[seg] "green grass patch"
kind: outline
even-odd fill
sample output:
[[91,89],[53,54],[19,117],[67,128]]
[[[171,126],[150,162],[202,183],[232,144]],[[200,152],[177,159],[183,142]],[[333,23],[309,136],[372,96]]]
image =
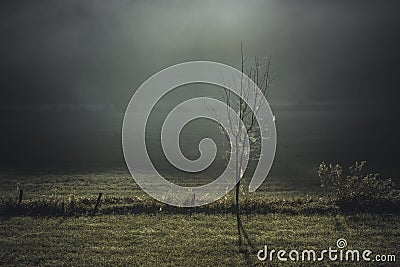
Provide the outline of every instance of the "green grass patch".
[[[242,221],[251,244],[245,238],[239,247],[235,217],[231,215],[206,215],[202,214],[182,215],[164,215],[117,215],[86,217],[54,217],[48,218],[16,217],[0,220],[0,265],[5,266],[9,265],[28,266],[157,266],[251,266],[260,264],[256,256],[257,251],[265,245],[278,249],[323,249],[336,246],[336,239],[343,238],[347,239],[349,249],[369,249],[378,254],[396,254],[399,250],[399,215],[387,216],[365,214],[325,216],[317,215],[291,215],[279,214],[243,216]],[[305,266],[356,266],[352,263],[323,261]],[[303,262],[290,262],[279,266],[300,266]],[[377,266],[376,262],[368,264],[362,262],[363,266]],[[277,266],[276,262],[267,262],[266,266]],[[394,264],[386,263],[380,266],[397,266]]]

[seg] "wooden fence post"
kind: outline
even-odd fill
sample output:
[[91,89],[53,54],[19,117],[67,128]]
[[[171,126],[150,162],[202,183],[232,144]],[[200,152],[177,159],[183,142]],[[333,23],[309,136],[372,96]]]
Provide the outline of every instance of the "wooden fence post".
[[92,216],[93,214],[94,216],[101,202],[102,193],[100,192],[97,199],[96,204],[94,208]]
[[19,191],[18,204],[19,207],[22,202],[23,196],[23,191],[21,188]]

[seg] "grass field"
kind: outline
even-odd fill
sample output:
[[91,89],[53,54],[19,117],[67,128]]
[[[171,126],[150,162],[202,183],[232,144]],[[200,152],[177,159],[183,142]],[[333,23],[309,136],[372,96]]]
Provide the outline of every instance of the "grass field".
[[[266,245],[276,249],[296,250],[309,249],[321,250],[330,247],[336,247],[336,239],[345,238],[348,243],[348,249],[369,249],[376,253],[388,255],[398,253],[400,246],[399,216],[354,215],[344,216],[299,215],[295,216],[279,214],[243,216],[243,224],[251,243],[245,239],[239,247],[234,215],[209,215],[195,214],[191,215],[168,215],[153,216],[145,215],[50,218],[14,217],[0,221],[0,231],[2,238],[0,242],[1,265],[33,266],[31,265],[52,266],[56,265],[69,266],[86,265],[97,266],[101,265],[112,266],[249,266],[260,264],[256,256],[257,251]],[[353,266],[353,263],[323,261],[315,263],[303,263],[306,266]],[[378,265],[375,261],[368,264],[361,262],[365,266],[396,266],[395,262]],[[293,266],[300,266],[302,262],[291,262],[284,265]],[[267,261],[266,266],[278,266],[276,259],[273,263]]]
[[[24,191],[26,198],[33,199],[54,195],[67,196],[73,192],[82,197],[96,197],[99,192],[103,192],[110,196],[123,197],[136,197],[134,196],[146,197],[147,195],[140,189],[126,170],[114,170],[116,171],[63,173],[53,174],[29,174],[23,173],[19,174],[11,173],[4,173],[0,175],[2,183],[0,185],[0,192],[1,196],[15,198],[15,197],[20,186]],[[320,194],[319,181],[317,175],[311,179],[304,179],[300,182],[297,178],[289,179],[283,181],[276,177],[268,177],[261,187],[255,192],[267,197],[281,197],[315,195]],[[210,177],[196,176],[189,178],[173,174],[165,177],[177,184],[183,184],[187,186],[193,186],[206,183],[210,181]],[[248,184],[249,180],[246,176],[243,184]]]
[[[195,266],[249,266],[261,264],[272,266],[354,266],[352,262],[332,262],[327,260],[320,262],[278,262],[276,258],[272,263],[268,260],[262,263],[257,258],[257,252],[267,244],[270,249],[300,250],[307,249],[322,250],[331,247],[336,248],[336,239],[345,238],[348,243],[348,249],[371,250],[376,254],[397,255],[400,247],[400,229],[398,213],[390,214],[356,213],[343,213],[328,201],[321,197],[318,186],[310,184],[295,186],[295,182],[285,184],[277,179],[271,178],[254,194],[242,196],[243,202],[242,224],[248,237],[241,235],[242,242],[240,246],[235,216],[231,213],[216,208],[213,214],[207,207],[203,210],[187,212],[180,210],[160,211],[157,202],[153,201],[138,188],[128,173],[121,171],[78,174],[80,173],[49,175],[20,175],[6,174],[2,175],[1,193],[2,201],[14,201],[20,188],[25,190],[21,207],[28,210],[42,201],[50,201],[59,207],[61,200],[67,203],[72,195],[90,211],[93,207],[99,192],[103,192],[103,203],[95,216],[82,212],[69,216],[49,213],[49,216],[21,215],[2,216],[0,223],[0,265],[5,266]],[[366,266],[397,266],[395,262],[387,262],[380,264],[376,262],[361,262]],[[144,211],[135,214],[131,214],[140,202]],[[232,198],[227,198],[226,202],[232,203]]]
[[[325,249],[330,246],[336,247],[336,239],[345,238],[352,249],[369,249],[376,253],[398,255],[400,240],[398,203],[395,212],[373,213],[345,212],[322,196],[316,171],[319,163],[323,160],[348,166],[358,160],[368,160],[368,172],[381,172],[384,178],[392,178],[398,185],[397,166],[398,158],[389,153],[399,133],[396,129],[386,132],[383,138],[376,138],[386,126],[398,121],[397,113],[388,118],[362,111],[336,109],[302,110],[275,109],[279,139],[274,165],[268,178],[255,193],[242,195],[242,222],[251,243],[243,236],[243,244],[239,247],[236,221],[232,211],[233,195],[210,206],[193,210],[171,208],[154,201],[137,186],[127,171],[122,156],[120,134],[123,113],[77,113],[66,114],[52,112],[0,114],[5,123],[0,135],[3,142],[1,158],[0,189],[0,266],[122,266],[249,266],[259,264],[256,253],[266,245],[274,249]],[[178,184],[190,186],[208,183],[213,177],[202,174],[193,174],[189,177],[171,172],[162,163],[166,161],[159,156],[160,146],[150,141],[159,168],[167,170],[166,178]],[[266,266],[352,266],[352,263],[323,261],[313,264],[308,262],[282,263],[265,261]],[[103,193],[102,202],[95,216],[90,215],[99,193]],[[399,266],[398,262],[392,263],[363,262],[358,264],[373,266]],[[185,144],[194,156],[198,151],[189,132],[189,142]],[[191,127],[194,132],[209,128],[200,123]],[[17,208],[18,192],[23,189],[22,203]],[[151,141],[157,141],[158,133],[153,133]],[[76,208],[69,212],[71,204],[76,202]],[[16,137],[9,142],[9,136]]]

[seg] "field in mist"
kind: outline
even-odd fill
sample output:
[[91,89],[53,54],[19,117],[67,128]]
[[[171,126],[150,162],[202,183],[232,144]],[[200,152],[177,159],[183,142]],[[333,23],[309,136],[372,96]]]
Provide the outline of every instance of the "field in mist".
[[[367,160],[367,170],[398,181],[393,142],[397,136],[396,127],[390,127],[398,117],[383,117],[379,112],[371,114],[370,106],[355,108],[331,106],[274,106],[274,112],[277,118],[278,144],[274,166],[269,176],[256,193],[242,195],[243,225],[249,237],[239,247],[233,208],[233,194],[201,209],[174,209],[153,200],[136,185],[125,166],[121,148],[121,125],[123,113],[110,110],[91,111],[73,110],[12,111],[13,120],[6,120],[2,133],[3,151],[0,193],[2,203],[0,261],[4,266],[61,265],[103,265],[162,266],[215,265],[244,266],[260,264],[255,253],[265,245],[278,248],[310,248],[317,249],[335,245],[337,239],[346,237],[350,248],[370,249],[377,253],[392,255],[399,251],[398,242],[399,237],[398,212],[374,213],[344,212],[335,204],[322,195],[317,169],[321,161],[338,162],[346,167],[356,161]],[[222,169],[224,163],[220,158],[206,171],[196,174],[189,174],[173,170],[162,155],[157,127],[150,128],[148,137],[150,154],[154,163],[166,178],[178,184],[193,185],[205,184],[215,178]],[[197,121],[182,132],[182,151],[189,157],[198,157],[197,142],[202,136],[213,136],[217,142],[225,140],[210,121]],[[93,217],[92,213],[99,193],[102,193],[102,201]],[[323,262],[328,266],[353,266],[353,263],[341,263]],[[22,203],[17,207],[18,191],[23,189]],[[9,133],[16,137],[10,141],[5,138]],[[397,266],[392,262],[386,262],[381,266]],[[377,262],[370,262],[368,266],[377,266]],[[249,181],[247,173],[244,185]],[[297,263],[287,263],[289,267]]]

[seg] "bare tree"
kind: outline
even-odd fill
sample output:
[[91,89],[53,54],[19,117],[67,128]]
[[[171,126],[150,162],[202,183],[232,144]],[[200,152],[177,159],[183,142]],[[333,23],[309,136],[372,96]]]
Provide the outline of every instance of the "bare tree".
[[[235,173],[237,183],[235,189],[235,210],[237,217],[239,231],[240,215],[240,179],[245,171],[243,164],[243,157],[250,153],[250,160],[258,159],[260,151],[261,141],[260,127],[263,127],[256,118],[257,113],[263,101],[269,96],[271,83],[275,77],[275,73],[271,72],[271,56],[263,58],[255,57],[251,59],[244,56],[243,50],[243,46],[241,43],[241,80],[239,85],[233,85],[243,98],[239,97],[226,88],[224,89],[226,106],[234,110],[238,119],[232,118],[229,114],[229,124],[230,130],[236,138],[236,142],[231,142],[231,145],[234,144],[238,147],[231,148],[225,157],[228,159],[234,155],[235,164],[236,168]],[[255,99],[251,104],[248,97],[253,89],[256,95]],[[245,82],[244,75],[247,75],[254,83]],[[244,140],[245,132],[249,138],[249,143]],[[256,90],[255,85],[260,89]],[[242,122],[244,127],[240,126]]]

